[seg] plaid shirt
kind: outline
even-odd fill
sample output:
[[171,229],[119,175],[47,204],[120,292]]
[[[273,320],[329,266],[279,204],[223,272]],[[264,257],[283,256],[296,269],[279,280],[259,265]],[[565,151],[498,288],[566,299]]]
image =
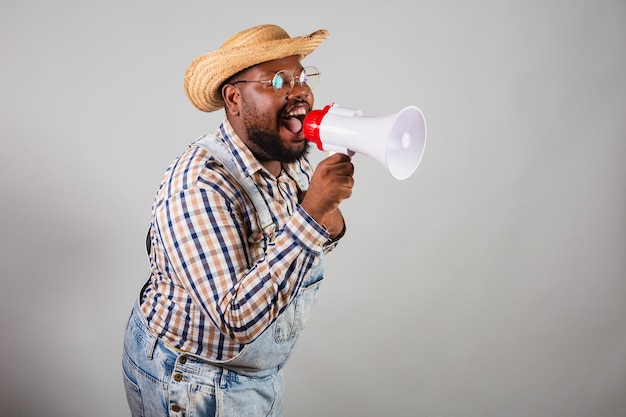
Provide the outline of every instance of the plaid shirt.
[[328,232],[314,221],[298,204],[297,170],[310,177],[313,169],[305,158],[293,164],[283,165],[283,171],[277,178],[271,175],[251,153],[225,119],[215,134],[224,140],[243,173],[252,176],[268,205],[276,228],[275,239],[266,247],[254,207],[242,188],[228,172],[218,164],[207,150],[198,146],[191,146],[169,166],[165,173],[153,204],[150,237],[152,248],[150,253],[151,277],[141,299],[141,309],[153,331],[177,349],[218,361],[228,360],[261,334],[271,324],[298,293],[303,279],[324,252],[330,251],[337,243],[330,243]]

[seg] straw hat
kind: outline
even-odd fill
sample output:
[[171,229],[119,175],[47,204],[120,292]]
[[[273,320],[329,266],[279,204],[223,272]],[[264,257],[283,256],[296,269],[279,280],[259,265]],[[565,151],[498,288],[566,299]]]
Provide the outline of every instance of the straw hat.
[[223,82],[235,74],[251,66],[272,60],[297,55],[302,59],[313,51],[327,36],[328,32],[322,29],[305,36],[291,37],[279,26],[266,24],[253,27],[232,35],[218,50],[201,55],[192,62],[185,73],[184,82],[185,93],[194,106],[203,111],[210,112],[220,109],[224,106],[220,88]]

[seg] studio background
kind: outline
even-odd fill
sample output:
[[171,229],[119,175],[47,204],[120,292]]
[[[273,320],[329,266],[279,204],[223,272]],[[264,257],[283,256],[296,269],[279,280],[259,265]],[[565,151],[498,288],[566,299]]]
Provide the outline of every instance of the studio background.
[[[317,109],[332,102],[373,115],[390,115],[411,104],[424,111],[429,131],[424,159],[413,177],[398,182],[376,161],[362,155],[355,156],[356,180],[353,197],[342,206],[349,232],[328,261],[326,280],[310,324],[286,370],[287,416],[557,417],[626,417],[626,3],[622,0],[473,1],[293,2],[16,1],[4,0],[0,6],[0,192],[3,198],[0,221],[0,414],[7,416],[127,416],[120,362],[125,321],[148,268],[144,244],[152,200],[165,168],[194,138],[214,130],[224,113],[203,114],[186,100],[182,86],[184,70],[197,55],[217,48],[232,33],[260,23],[277,23],[295,37],[325,27],[331,35],[305,62],[316,66],[324,73],[315,97]],[[313,149],[314,161],[324,155]]]

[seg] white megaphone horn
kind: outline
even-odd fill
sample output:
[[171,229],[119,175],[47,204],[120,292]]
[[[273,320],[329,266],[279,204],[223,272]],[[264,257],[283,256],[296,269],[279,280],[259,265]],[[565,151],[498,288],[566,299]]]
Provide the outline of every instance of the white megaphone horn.
[[318,148],[325,151],[343,153],[351,156],[355,153],[363,153],[375,159],[385,166],[394,178],[402,181],[412,175],[421,161],[424,151],[426,139],[426,126],[424,117],[421,111],[415,106],[407,106],[399,112],[388,116],[376,117],[363,116],[361,111],[338,106],[333,103],[327,106],[322,110],[312,110],[305,118],[303,124],[303,133],[308,140],[316,143]]

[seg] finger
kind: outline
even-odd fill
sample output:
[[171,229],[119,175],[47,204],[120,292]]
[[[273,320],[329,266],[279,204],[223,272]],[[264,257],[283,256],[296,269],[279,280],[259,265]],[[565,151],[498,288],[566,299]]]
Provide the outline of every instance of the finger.
[[339,163],[334,165],[335,172],[345,175],[352,176],[354,173],[354,166],[351,162],[347,162]]
[[331,164],[337,164],[350,161],[351,157],[345,154],[339,153],[335,153],[325,159],[326,163]]

